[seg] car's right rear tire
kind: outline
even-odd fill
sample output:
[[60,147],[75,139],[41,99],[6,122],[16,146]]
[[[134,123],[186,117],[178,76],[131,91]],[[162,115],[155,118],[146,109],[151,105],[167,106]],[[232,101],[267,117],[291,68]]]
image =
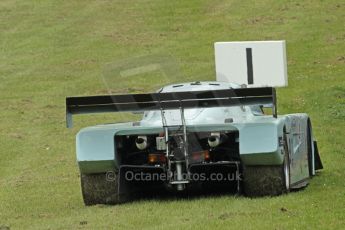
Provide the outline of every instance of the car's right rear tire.
[[249,197],[272,196],[280,195],[289,191],[290,183],[290,167],[289,156],[287,146],[286,137],[284,140],[285,144],[284,149],[284,161],[282,165],[272,166],[245,166],[243,170],[243,181],[244,191],[245,195]]

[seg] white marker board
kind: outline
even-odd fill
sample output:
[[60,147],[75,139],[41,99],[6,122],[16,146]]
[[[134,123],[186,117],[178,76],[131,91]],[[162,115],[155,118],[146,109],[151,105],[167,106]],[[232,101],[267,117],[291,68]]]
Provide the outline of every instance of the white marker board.
[[249,87],[263,87],[267,86],[272,87],[283,87],[288,85],[286,51],[285,41],[250,41],[246,42],[215,42],[215,55],[216,73],[217,81],[237,83],[238,84],[245,84]]

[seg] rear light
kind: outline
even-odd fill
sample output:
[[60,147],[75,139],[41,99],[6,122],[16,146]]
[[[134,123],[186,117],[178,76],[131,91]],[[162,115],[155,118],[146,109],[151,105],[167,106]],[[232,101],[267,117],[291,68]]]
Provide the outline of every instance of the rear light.
[[210,154],[208,150],[202,150],[204,151],[193,152],[192,155],[192,159],[195,161],[209,161],[210,159]]
[[154,153],[156,154],[149,154],[148,157],[148,163],[150,164],[165,163],[166,163],[166,158],[164,154]]
[[209,161],[210,159],[210,154],[208,150],[207,149],[204,153],[205,159],[205,161]]

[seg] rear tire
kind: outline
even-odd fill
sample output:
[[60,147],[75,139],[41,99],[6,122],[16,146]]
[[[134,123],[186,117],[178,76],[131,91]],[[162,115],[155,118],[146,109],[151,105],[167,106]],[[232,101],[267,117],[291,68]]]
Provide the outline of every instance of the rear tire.
[[81,186],[82,194],[85,205],[106,204],[115,204],[119,203],[118,188],[118,179],[117,174],[113,173],[112,174],[111,178],[107,178],[107,173],[101,173],[99,174],[81,174]]
[[284,148],[284,161],[282,165],[274,166],[246,166],[243,171],[243,179],[244,193],[249,197],[272,196],[280,195],[289,191],[290,183],[290,167],[289,156],[287,146],[286,137],[283,138],[285,143]]

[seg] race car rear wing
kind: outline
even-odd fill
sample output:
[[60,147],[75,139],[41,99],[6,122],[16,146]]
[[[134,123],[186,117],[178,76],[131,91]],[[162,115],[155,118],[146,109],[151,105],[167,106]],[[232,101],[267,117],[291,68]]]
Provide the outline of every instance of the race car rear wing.
[[114,112],[129,112],[140,111],[161,110],[185,108],[196,108],[219,107],[249,105],[272,105],[272,113],[274,117],[277,117],[276,96],[275,88],[269,87],[264,87],[260,88],[244,88],[219,90],[197,91],[160,93],[142,94],[109,95],[77,97],[66,97],[66,122],[68,128],[72,127],[72,115],[79,114]]

